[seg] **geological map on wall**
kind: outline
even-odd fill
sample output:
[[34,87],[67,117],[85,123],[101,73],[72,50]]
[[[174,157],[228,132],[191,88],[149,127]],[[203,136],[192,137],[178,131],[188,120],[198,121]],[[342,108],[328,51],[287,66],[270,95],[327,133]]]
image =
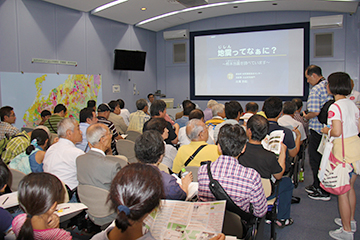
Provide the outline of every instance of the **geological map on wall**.
[[92,99],[100,103],[102,102],[101,75],[73,74],[50,74],[28,73],[12,73],[0,72],[1,90],[1,106],[12,106],[17,117],[15,125],[19,129],[24,126],[32,127],[36,126],[41,120],[40,114],[42,110],[47,109],[52,113],[55,106],[60,103],[64,104],[67,108],[67,117],[73,117],[78,120],[80,110],[86,106],[87,101]]

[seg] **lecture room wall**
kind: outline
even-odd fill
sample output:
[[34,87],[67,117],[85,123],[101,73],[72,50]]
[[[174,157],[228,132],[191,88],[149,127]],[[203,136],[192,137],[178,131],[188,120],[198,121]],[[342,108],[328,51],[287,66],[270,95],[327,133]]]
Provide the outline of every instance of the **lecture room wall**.
[[[344,27],[339,29],[310,30],[310,63],[321,66],[323,70],[323,75],[327,77],[331,73],[335,71],[343,71],[348,72],[355,82],[355,89],[359,91],[359,11],[354,15],[344,14]],[[189,40],[177,40],[165,41],[163,38],[163,31],[157,32],[157,86],[169,97],[175,98],[174,105],[181,104],[182,100],[190,98],[189,69]],[[287,23],[304,22],[310,22],[310,17],[319,16],[336,15],[340,13],[320,12],[291,11],[287,12],[272,12],[252,13],[232,15],[202,20],[181,25],[164,30],[165,31],[183,29],[189,29],[189,31],[199,31],[215,29],[233,28]],[[314,58],[314,34],[321,32],[334,32],[334,56],[331,58]],[[184,41],[187,45],[187,63],[173,64],[172,57],[172,49],[173,43],[180,43]],[[201,108],[206,108],[207,101],[196,101]],[[245,108],[246,101],[239,101]],[[261,108],[264,102],[257,102]]]
[[[135,101],[146,96],[148,92],[156,91],[156,33],[88,14],[37,0],[0,0],[0,72],[50,73],[71,74],[102,74],[103,88],[103,101],[107,102],[113,99],[122,98],[129,103],[126,107],[132,111],[136,111]],[[129,71],[113,71],[113,53],[114,49],[121,49],[142,50],[147,52],[147,59],[145,72]],[[78,63],[77,67],[72,66],[30,63],[32,58],[54,59],[74,61]],[[120,84],[121,93],[112,93],[112,84]],[[135,84],[140,95],[133,95],[133,84]],[[21,101],[21,95],[18,100]]]

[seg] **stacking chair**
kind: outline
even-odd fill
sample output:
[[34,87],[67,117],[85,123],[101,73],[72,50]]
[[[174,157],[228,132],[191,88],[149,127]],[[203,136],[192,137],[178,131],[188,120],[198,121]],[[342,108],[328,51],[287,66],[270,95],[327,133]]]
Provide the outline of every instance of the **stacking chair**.
[[[275,228],[276,224],[275,222],[277,219],[277,207],[278,191],[276,191],[275,196],[275,197],[270,200],[267,201],[268,207],[268,211],[265,218],[271,221],[271,234],[270,238],[271,240],[275,240],[276,238]],[[273,187],[270,179],[261,178],[262,184],[264,189],[265,195],[267,198],[272,195],[273,191]],[[278,185],[279,181],[278,180],[276,184]]]
[[138,162],[138,161],[135,156],[135,152],[134,149],[135,143],[132,141],[124,139],[119,139],[121,140],[117,140],[116,147],[119,155],[123,155],[127,157],[129,163],[134,163]]
[[193,176],[193,182],[198,182],[198,171],[199,167],[195,166],[186,166],[185,168],[188,172],[192,172]]
[[94,224],[100,226],[102,230],[107,227],[115,218],[116,214],[115,210],[111,209],[110,202],[107,202],[107,198],[110,191],[104,189],[89,185],[78,185],[77,189],[80,201],[88,207],[87,213],[88,213],[90,219]]
[[122,155],[116,155],[114,156],[110,155],[105,156],[109,159],[119,163],[121,167],[122,168],[129,164],[127,157]]
[[135,141],[141,134],[140,132],[132,130],[128,130],[126,134],[128,135],[126,138],[126,140],[129,140],[135,142]]
[[169,169],[165,164],[161,163],[158,165],[158,167],[160,170],[170,174],[169,171]]
[[22,178],[26,176],[26,174],[20,171],[15,169],[9,168],[10,171],[12,176],[11,186],[10,188],[12,192],[13,190],[13,192],[18,190],[18,186],[19,182],[23,179]]

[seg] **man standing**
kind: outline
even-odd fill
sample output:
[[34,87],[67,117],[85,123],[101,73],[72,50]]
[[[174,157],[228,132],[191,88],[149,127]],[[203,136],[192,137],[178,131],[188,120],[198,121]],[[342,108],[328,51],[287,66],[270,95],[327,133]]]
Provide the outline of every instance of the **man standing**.
[[149,110],[151,106],[155,98],[154,99],[154,94],[150,93],[149,93],[147,97],[149,101],[147,104],[148,104],[148,108]]
[[44,126],[48,127],[51,133],[57,134],[57,124],[65,117],[67,110],[67,108],[62,104],[57,104],[54,109],[54,114],[50,116],[50,118],[49,119],[45,121]]
[[87,108],[82,109],[80,112],[80,117],[79,115],[80,120],[80,124],[79,124],[81,132],[82,132],[82,142],[76,144],[76,147],[80,149],[85,152],[87,152],[91,149],[90,148],[87,141],[86,135],[86,131],[88,127],[92,124],[97,123],[98,120],[95,113],[95,110],[92,108],[87,107]]
[[69,197],[72,201],[76,201],[76,195],[72,193],[74,193],[78,185],[76,163],[76,158],[84,153],[83,151],[75,147],[75,144],[82,141],[82,134],[79,127],[79,123],[73,118],[63,118],[58,124],[58,131],[59,141],[51,146],[46,152],[43,162],[43,167],[44,171],[52,174],[59,178],[68,187],[69,193]]
[[138,99],[136,102],[137,111],[130,114],[128,130],[137,131],[141,133],[143,132],[144,123],[150,119],[150,117],[147,113],[148,111],[148,107],[147,103],[145,99]]
[[118,155],[118,153],[116,147],[116,140],[121,139],[122,139],[121,135],[119,135],[114,125],[111,121],[108,120],[110,113],[111,108],[110,108],[108,104],[104,103],[103,103],[98,106],[98,122],[101,123],[105,124],[109,129],[112,134],[111,150],[113,155]]
[[322,200],[326,201],[330,200],[330,194],[326,192],[320,188],[320,182],[318,178],[318,171],[320,164],[322,155],[317,151],[319,144],[320,144],[322,135],[321,134],[322,125],[317,118],[323,105],[332,98],[328,94],[326,89],[327,81],[322,75],[322,71],[320,67],[315,65],[310,65],[305,72],[305,76],[309,84],[313,86],[310,91],[307,103],[307,107],[308,113],[304,112],[303,116],[309,120],[309,125],[310,131],[308,151],[309,151],[309,158],[310,164],[313,174],[313,184],[305,187],[305,191],[308,192],[308,196],[312,199],[317,200]]
[[12,107],[8,106],[3,106],[5,107],[0,108],[0,115],[1,119],[0,126],[0,140],[4,139],[5,137],[9,138],[15,135],[21,131],[12,125],[13,124],[14,124],[16,120],[16,117]]

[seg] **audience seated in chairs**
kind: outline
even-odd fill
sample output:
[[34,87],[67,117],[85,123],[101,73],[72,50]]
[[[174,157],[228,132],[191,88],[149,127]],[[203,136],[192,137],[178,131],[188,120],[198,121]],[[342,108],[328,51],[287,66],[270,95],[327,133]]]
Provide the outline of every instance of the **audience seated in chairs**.
[[[267,213],[267,203],[261,181],[261,175],[252,168],[247,168],[239,164],[237,159],[241,153],[245,152],[247,138],[244,129],[239,125],[225,124],[220,130],[219,134],[218,147],[221,154],[217,160],[210,165],[213,178],[217,180],[235,203],[239,207],[244,211],[249,212],[250,204],[253,206],[253,216],[262,217]],[[198,174],[198,180],[199,184],[198,195],[200,201],[212,201],[216,200],[209,188],[209,178],[206,164],[200,167]]]
[[[261,142],[268,133],[269,125],[268,121],[263,116],[255,114],[248,120],[246,132],[249,140],[246,146],[245,152],[239,157],[239,162],[241,165],[255,169],[264,179],[271,179],[273,175],[276,180],[281,180],[285,171],[286,145],[282,143],[280,155],[278,157],[273,153],[263,148]],[[276,222],[279,227],[284,227],[292,224],[293,220],[290,218],[291,202],[293,189],[293,185],[290,178],[286,177],[283,181],[280,182],[279,195],[278,218]]]
[[[150,165],[138,163],[131,164],[120,170],[114,179],[111,186],[110,191],[109,198],[112,204],[113,209],[117,210],[117,217],[114,225],[99,233],[93,236],[92,240],[101,240],[113,238],[122,240],[133,239],[139,239],[137,238],[155,240],[150,231],[143,234],[142,230],[144,217],[159,206],[161,198],[164,196],[164,192],[161,181],[161,174],[157,169]],[[215,237],[211,238],[211,240],[224,240],[226,235],[220,234]]]
[[[145,131],[150,130],[154,130],[159,132],[164,140],[168,138],[168,129],[166,128],[167,124],[166,120],[162,118],[154,118],[149,121],[149,122],[146,127]],[[165,146],[165,151],[164,156],[162,160],[162,163],[166,165],[169,169],[172,169],[174,159],[177,153],[177,149],[171,144],[166,144],[165,140],[164,142]]]
[[[173,165],[172,171],[175,173],[179,173],[183,167],[190,166],[200,166],[201,162],[206,161],[214,161],[218,158],[219,154],[218,149],[216,145],[207,144],[206,142],[208,139],[208,130],[204,122],[198,119],[193,119],[188,122],[186,127],[186,131],[187,135],[192,142],[188,145],[184,145],[180,147],[176,156],[174,160]],[[199,150],[195,155],[194,152],[198,150]]]
[[[163,138],[159,132],[152,130],[147,130],[136,140],[135,145],[135,153],[138,160],[143,163],[148,164],[152,164],[154,168],[160,164],[164,155],[165,147],[163,142]],[[165,195],[165,199],[181,200],[185,200],[188,192],[188,188],[193,178],[191,173],[190,173],[181,179],[182,183],[181,185],[178,184],[175,177],[161,170],[162,184],[164,189]]]

